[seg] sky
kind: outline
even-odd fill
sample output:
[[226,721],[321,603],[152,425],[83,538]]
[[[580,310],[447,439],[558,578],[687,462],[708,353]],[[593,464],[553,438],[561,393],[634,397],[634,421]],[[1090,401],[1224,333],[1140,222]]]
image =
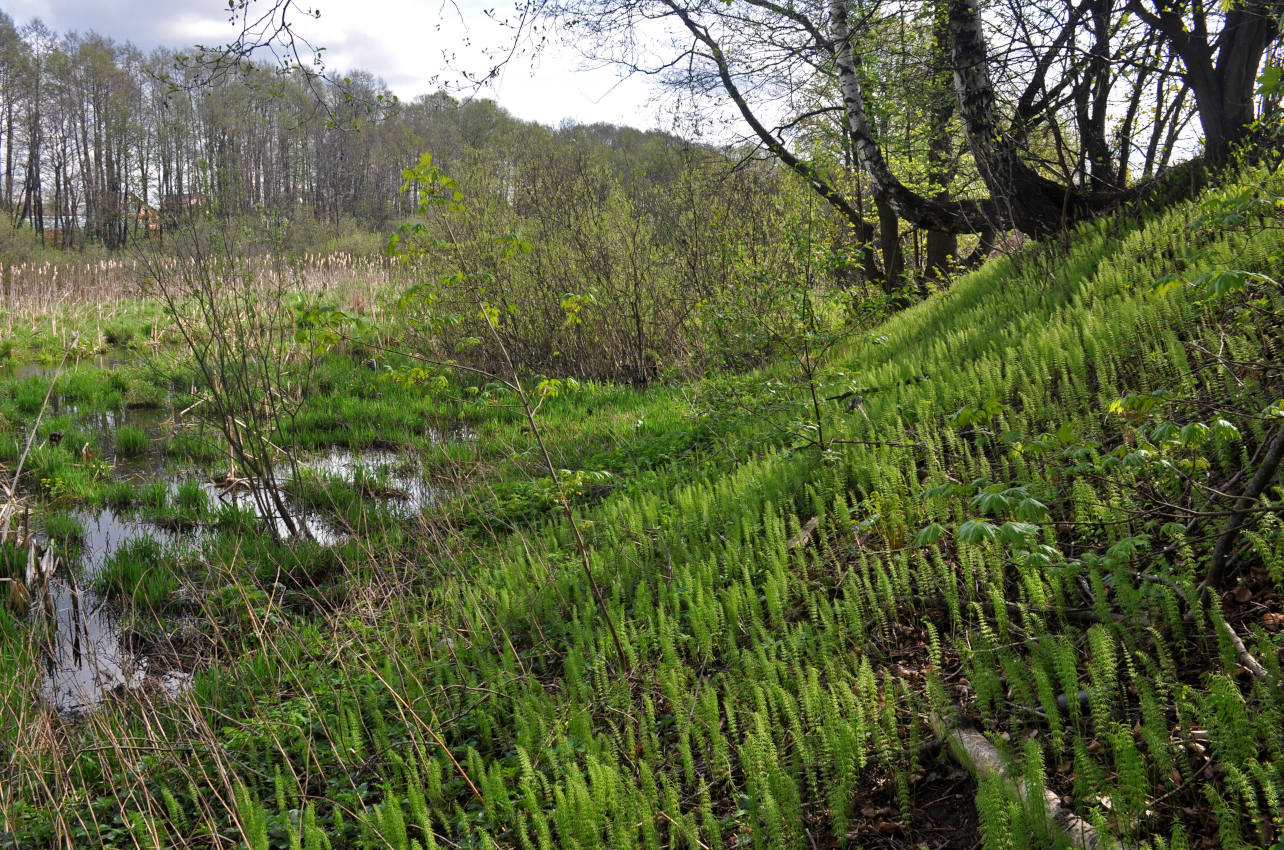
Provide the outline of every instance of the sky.
[[[323,51],[326,71],[340,74],[361,68],[386,81],[393,93],[405,101],[438,89],[442,83],[460,83],[460,69],[478,74],[490,66],[483,50],[503,47],[512,37],[483,13],[485,8],[504,8],[511,0],[306,0],[296,8],[312,7],[321,13],[316,21],[295,15],[297,32]],[[642,78],[623,78],[612,68],[589,69],[573,48],[555,45],[536,57],[518,56],[508,63],[499,79],[477,95],[494,99],[514,116],[557,127],[564,119],[586,124],[601,121],[647,129],[666,126],[666,110]],[[238,33],[229,22],[226,0],[0,0],[0,6],[20,27],[37,17],[57,33],[93,31],[118,41],[129,41],[145,51],[160,46],[184,49],[194,44],[225,44]],[[271,0],[254,0],[259,8]],[[465,88],[457,97],[474,92]]]

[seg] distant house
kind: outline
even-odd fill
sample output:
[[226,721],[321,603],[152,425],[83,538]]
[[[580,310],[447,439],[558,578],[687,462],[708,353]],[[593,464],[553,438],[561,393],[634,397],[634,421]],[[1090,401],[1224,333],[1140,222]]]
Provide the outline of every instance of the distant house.
[[171,226],[197,213],[204,204],[204,196],[198,193],[168,193],[162,196],[160,210],[162,218],[166,226]]
[[78,208],[73,211],[62,210],[61,214],[50,201],[45,201],[42,205],[42,220],[44,225],[43,244],[55,247],[63,247],[75,239],[75,233],[83,227],[83,217]]
[[136,230],[144,231],[153,238],[158,237],[162,228],[162,216],[160,210],[152,206],[135,194],[131,192],[126,195],[123,212],[127,219],[131,220]]

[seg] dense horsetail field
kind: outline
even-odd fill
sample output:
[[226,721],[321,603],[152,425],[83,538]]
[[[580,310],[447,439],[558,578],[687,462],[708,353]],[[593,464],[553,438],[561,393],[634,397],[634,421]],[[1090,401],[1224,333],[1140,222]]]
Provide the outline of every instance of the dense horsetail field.
[[[396,282],[351,275],[291,296],[360,318],[361,335],[282,335],[282,345],[308,345],[310,388],[288,417],[270,418],[270,441],[297,459],[281,485],[295,531],[276,531],[228,455],[198,364],[157,301],[10,306],[0,320],[0,469],[7,479],[23,465],[0,561],[8,601],[0,617],[0,847],[500,848],[755,847],[1284,847],[1284,522],[1279,474],[1264,470],[1283,427],[1284,173],[1257,168],[1161,214],[1098,220],[1052,245],[1027,245],[829,351],[816,398],[787,363],[752,374],[636,388],[546,380],[533,429],[510,386],[427,374],[399,340]],[[107,672],[85,671],[95,650]]]

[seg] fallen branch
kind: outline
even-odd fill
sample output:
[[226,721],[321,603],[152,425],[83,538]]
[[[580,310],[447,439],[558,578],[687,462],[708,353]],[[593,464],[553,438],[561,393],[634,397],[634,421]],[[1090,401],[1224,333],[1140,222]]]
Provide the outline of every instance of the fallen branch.
[[819,523],[820,517],[814,516],[805,523],[797,535],[791,538],[787,543],[788,548],[800,548],[806,546],[810,539],[813,532]]
[[1235,504],[1233,513],[1226,529],[1215,547],[1207,574],[1200,586],[1201,595],[1211,589],[1219,587],[1227,576],[1231,554],[1242,524],[1255,506],[1257,500],[1270,484],[1284,457],[1284,424],[1280,424],[1270,441],[1266,455],[1254,476]]
[[[984,735],[957,719],[934,714],[931,719],[932,728],[947,744],[954,758],[978,780],[987,779],[999,781],[1018,795],[1027,807],[1035,804],[1029,798],[1029,790],[1023,781],[1012,776],[999,752]],[[1129,847],[1120,842],[1101,836],[1090,823],[1062,806],[1059,798],[1054,792],[1044,789],[1041,801],[1047,821],[1072,847],[1088,850],[1102,850]]]
[[1257,659],[1250,653],[1243,641],[1233,627],[1222,619],[1220,625],[1224,627],[1226,636],[1236,652],[1238,663],[1247,670],[1259,681],[1266,681],[1270,680],[1270,675]]

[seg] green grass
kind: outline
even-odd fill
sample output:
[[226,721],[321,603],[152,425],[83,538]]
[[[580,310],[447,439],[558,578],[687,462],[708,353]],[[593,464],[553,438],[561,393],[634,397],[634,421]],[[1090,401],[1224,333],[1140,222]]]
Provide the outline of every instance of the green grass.
[[75,517],[69,514],[57,513],[46,515],[42,522],[46,536],[55,541],[77,540],[83,538],[84,530],[82,523]]
[[131,541],[118,549],[103,563],[93,582],[95,590],[106,599],[126,601],[137,611],[156,611],[163,607],[178,587],[178,580],[174,570],[175,556],[154,539],[145,537]]
[[133,458],[140,457],[148,451],[150,440],[147,434],[143,429],[129,425],[122,425],[116,429],[115,438],[116,452],[121,456],[127,458]]
[[48,380],[33,376],[19,382],[11,388],[13,402],[17,410],[23,414],[31,415],[39,411],[49,389],[49,384]]
[[118,480],[110,482],[106,487],[103,497],[104,506],[119,510],[128,509],[138,498],[138,491],[132,482],[127,480]]
[[[861,386],[860,409],[829,401],[815,423],[807,388],[787,366],[643,392],[585,381],[546,401],[538,419],[559,477],[569,487],[600,602],[512,392],[434,394],[416,383],[385,380],[338,355],[319,365],[335,394],[317,398],[275,436],[306,447],[388,440],[424,454],[427,468],[462,488],[449,506],[390,529],[371,522],[365,488],[304,479],[295,498],[338,511],[364,532],[342,548],[268,539],[247,512],[220,506],[215,537],[184,578],[205,591],[197,630],[211,646],[187,698],[105,707],[58,751],[25,742],[34,709],[10,697],[0,727],[25,759],[2,776],[19,846],[191,846],[223,840],[255,847],[798,847],[876,844],[883,820],[905,846],[931,845],[923,810],[942,783],[967,790],[950,805],[976,811],[983,846],[1048,846],[1040,819],[995,784],[971,785],[933,741],[930,716],[960,715],[986,733],[1033,789],[1048,786],[1105,833],[1142,846],[1270,846],[1284,830],[1277,811],[1284,788],[1284,693],[1240,670],[1228,625],[1278,683],[1284,639],[1272,615],[1284,616],[1284,533],[1275,500],[1249,520],[1236,585],[1201,602],[1196,588],[1234,488],[1274,425],[1262,410],[1284,394],[1278,363],[1284,300],[1267,286],[1214,297],[1192,286],[1151,294],[1157,280],[1232,268],[1281,278],[1284,248],[1278,229],[1203,229],[1234,187],[1132,224],[1105,220],[1080,228],[1067,248],[1034,246],[988,265],[835,351],[820,378],[824,397]],[[144,610],[172,603],[177,581],[161,547],[140,543],[114,558],[95,586]],[[463,414],[476,439],[434,446],[428,430]],[[1248,172],[1243,186],[1284,196],[1284,175]],[[22,670],[16,639],[0,639],[0,671]],[[165,487],[150,484],[137,495],[147,511],[167,508]],[[824,454],[804,441],[820,424],[831,442]],[[66,469],[74,460],[50,452],[40,469]],[[625,651],[618,658],[604,608]]]
[[197,521],[203,520],[209,512],[209,497],[202,485],[199,481],[189,479],[182,482],[177,489],[174,500],[174,506],[182,516]]
[[140,505],[146,510],[154,513],[164,511],[169,503],[169,498],[166,483],[162,481],[151,481],[138,488],[138,497]]

